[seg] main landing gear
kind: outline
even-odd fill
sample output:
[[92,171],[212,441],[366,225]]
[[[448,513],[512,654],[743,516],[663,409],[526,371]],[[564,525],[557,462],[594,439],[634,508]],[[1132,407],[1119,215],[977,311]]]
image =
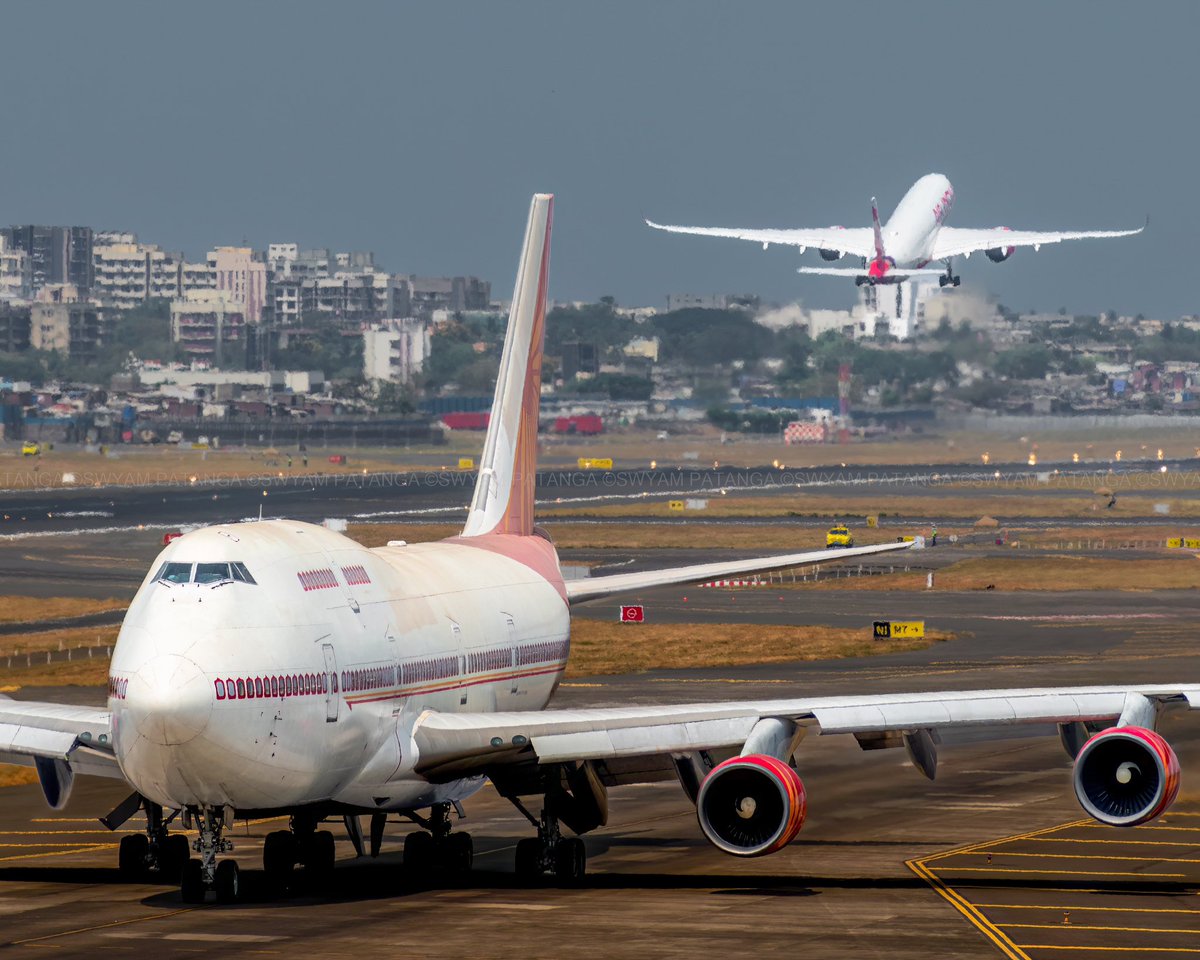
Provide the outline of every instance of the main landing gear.
[[956,287],[960,286],[961,278],[953,273],[951,260],[947,260],[943,262],[947,272],[939,277],[939,287],[951,286]]
[[[179,882],[183,868],[189,857],[190,850],[187,838],[181,834],[170,834],[168,828],[178,814],[175,810],[165,819],[163,809],[160,805],[137,798],[146,813],[146,830],[144,834],[130,834],[121,838],[118,850],[118,868],[121,875],[134,880],[156,879],[172,883]],[[135,800],[134,811],[138,804]]]
[[549,797],[540,817],[536,818],[515,798],[509,798],[514,805],[537,829],[537,837],[523,839],[518,842],[515,855],[515,873],[524,880],[533,881],[549,873],[553,874],[558,883],[565,886],[575,885],[581,882],[586,872],[586,853],[583,841],[577,837],[562,837],[558,817],[552,812]]
[[295,815],[291,818],[290,830],[274,831],[266,836],[263,851],[263,865],[270,887],[278,893],[284,893],[292,886],[294,867],[302,865],[305,882],[317,889],[326,891],[332,884],[336,857],[334,835],[328,830],[317,830],[318,820],[314,817]]
[[464,872],[470,870],[473,863],[473,842],[470,834],[462,831],[452,832],[449,818],[450,802],[432,805],[429,818],[421,818],[413,814],[409,814],[423,829],[406,835],[404,846],[404,864],[407,869],[422,872],[434,869],[442,869]]

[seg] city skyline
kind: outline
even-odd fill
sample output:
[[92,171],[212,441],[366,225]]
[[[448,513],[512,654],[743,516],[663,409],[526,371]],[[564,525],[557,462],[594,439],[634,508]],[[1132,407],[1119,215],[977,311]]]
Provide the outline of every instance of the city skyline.
[[[273,241],[374,251],[388,268],[427,275],[466,274],[497,280],[511,274],[508,227],[534,189],[558,195],[553,296],[566,301],[612,295],[625,304],[658,304],[669,291],[754,291],[773,301],[845,308],[855,295],[836,280],[797,277],[795,252],[652,235],[640,218],[763,226],[866,221],[872,192],[888,210],[913,177],[933,169],[948,174],[959,190],[952,223],[1000,223],[1021,228],[1136,226],[1150,213],[1148,233],[1121,245],[1022,252],[1000,267],[973,258],[961,273],[1016,309],[1143,312],[1167,318],[1197,311],[1190,289],[1175,279],[1194,215],[1186,191],[1196,134],[1174,118],[1189,115],[1188,41],[1200,19],[1192,5],[1164,3],[1153,20],[1117,4],[1010,4],[998,12],[932,2],[897,19],[883,6],[849,10],[762,3],[736,9],[714,4],[609,5],[601,9],[474,3],[422,9],[363,2],[346,7],[212,5],[201,19],[181,8],[109,7],[19,7],[9,12],[11,37],[54,37],[56,67],[0,106],[0,120],[9,140],[2,222],[80,223],[125,230],[194,259],[215,242],[264,247]],[[34,42],[14,44],[12,70],[33,76],[45,52]],[[886,31],[863,38],[874,9],[887,17]],[[185,29],[192,38],[184,49],[170,40]]]

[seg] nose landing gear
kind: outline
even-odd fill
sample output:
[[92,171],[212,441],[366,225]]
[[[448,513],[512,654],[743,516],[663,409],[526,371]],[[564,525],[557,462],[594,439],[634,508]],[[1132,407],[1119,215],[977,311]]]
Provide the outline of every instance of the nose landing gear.
[[233,851],[233,844],[222,837],[226,818],[225,810],[221,808],[202,808],[190,814],[200,834],[192,846],[200,857],[188,859],[183,866],[181,881],[181,896],[185,903],[202,903],[209,889],[214,891],[218,903],[234,903],[240,897],[240,878],[237,862],[232,860],[217,861],[217,855]]

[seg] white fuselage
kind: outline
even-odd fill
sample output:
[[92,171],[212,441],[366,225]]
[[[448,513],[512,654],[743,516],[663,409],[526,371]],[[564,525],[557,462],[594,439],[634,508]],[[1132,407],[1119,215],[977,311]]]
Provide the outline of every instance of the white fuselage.
[[953,206],[954,190],[949,180],[941,174],[928,174],[920,179],[908,190],[882,228],[882,238],[886,254],[898,268],[921,268],[931,260],[938,232]]
[[[567,661],[570,621],[552,546],[538,537],[498,538],[508,542],[489,548],[487,538],[369,549],[321,527],[291,521],[262,521],[201,529],[177,539],[162,551],[129,608],[112,657],[109,683],[116,757],[126,778],[141,794],[165,806],[226,806],[241,810],[281,809],[332,801],[378,809],[403,809],[461,797],[479,787],[480,779],[433,785],[415,771],[420,759],[409,733],[421,712],[533,710],[545,707]],[[195,582],[167,582],[157,578],[170,562],[178,579],[187,564],[241,563],[254,582],[234,578]]]

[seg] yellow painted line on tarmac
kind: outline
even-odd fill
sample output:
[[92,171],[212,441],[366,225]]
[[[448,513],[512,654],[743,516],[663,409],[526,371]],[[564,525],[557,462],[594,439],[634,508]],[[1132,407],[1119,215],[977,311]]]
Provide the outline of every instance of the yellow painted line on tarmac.
[[[70,849],[59,851],[6,856],[0,857],[0,862],[53,857],[68,855],[85,852],[90,852],[96,850],[97,846],[75,846]],[[114,843],[98,846],[116,848],[119,845]]]
[[1087,932],[1094,931],[1125,932],[1171,934],[1180,934],[1200,936],[1200,929],[1158,928],[1149,928],[1095,925],[1085,924],[1034,924],[1007,923],[997,925],[1005,929],[1057,929],[1078,930]]
[[1177,858],[1153,856],[1127,856],[1096,854],[1051,853],[1034,853],[999,851],[994,856],[1007,858],[1068,859],[1131,861],[1161,863],[1200,863],[1200,859],[1194,858]]
[[1054,843],[1087,844],[1109,844],[1122,845],[1183,847],[1193,849],[1200,849],[1200,842],[1168,841],[1154,841],[1133,839],[1123,840],[1115,840],[1072,838],[1047,837],[1032,838],[1035,842]]
[[1112,952],[1136,952],[1157,954],[1168,953],[1200,953],[1200,948],[1170,947],[1132,947],[1067,945],[1045,944],[1023,944],[1021,948],[1026,949],[1061,951],[1089,951]]
[[1042,904],[1014,904],[976,903],[975,906],[981,909],[1044,910],[1059,912],[1063,911],[1072,912],[1118,912],[1141,913],[1194,914],[1200,914],[1200,910],[1195,910],[1180,908],[1146,908],[1111,906],[1048,905]]
[[69,847],[84,848],[107,847],[115,845],[111,843],[95,842],[75,842],[71,843],[63,842],[50,842],[48,843],[0,843],[0,849],[9,848],[25,848],[40,849],[58,847]]
[[[1063,873],[1063,867],[1051,867],[1044,869],[1029,868],[963,867],[949,866],[944,868],[948,872],[1028,874]],[[1122,872],[1110,871],[1092,871],[1070,870],[1071,874],[1075,876],[1122,877],[1155,878],[1186,878],[1188,874],[1178,873]]]
[[1010,960],[1031,960],[1027,954],[970,903],[943,883],[921,859],[907,860],[906,865],[916,874],[930,884],[934,891],[949,903],[998,948]]
[[21,831],[0,831],[0,836],[44,836],[67,835],[74,836],[88,834],[99,834],[109,836],[113,835],[113,831],[105,830],[84,830],[43,830]]
[[143,922],[165,918],[191,912],[197,908],[190,907],[144,917],[139,917],[113,921],[95,925],[22,940],[12,941],[11,945],[22,945],[33,944],[68,936]]

